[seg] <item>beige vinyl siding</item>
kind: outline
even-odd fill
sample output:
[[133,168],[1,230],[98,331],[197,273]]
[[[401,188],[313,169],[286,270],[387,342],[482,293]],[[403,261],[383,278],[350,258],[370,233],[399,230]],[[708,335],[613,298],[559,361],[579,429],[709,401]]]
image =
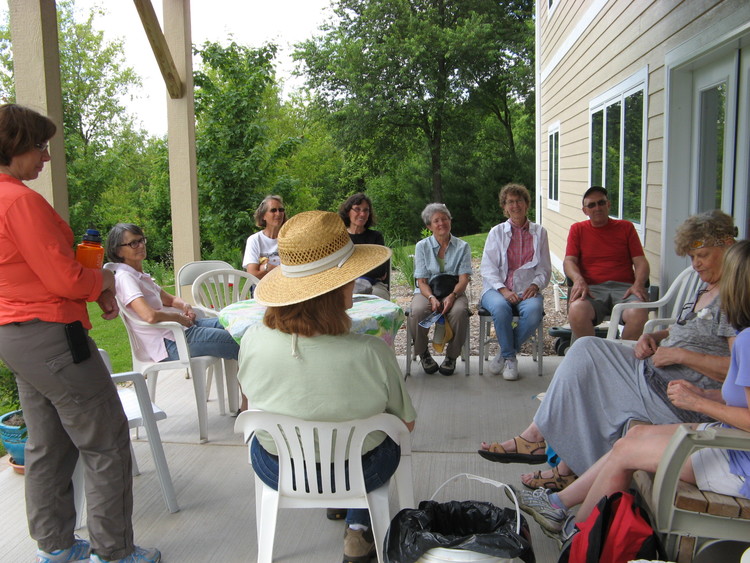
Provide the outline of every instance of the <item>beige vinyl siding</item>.
[[546,133],[551,123],[560,122],[559,212],[546,208],[546,189],[542,200],[543,211],[542,222],[549,232],[551,250],[556,262],[562,259],[569,225],[585,218],[580,208],[580,196],[588,186],[590,154],[589,128],[589,102],[618,85],[644,68],[648,68],[647,94],[645,98],[647,115],[644,177],[645,203],[641,228],[645,251],[652,268],[651,283],[659,283],[665,118],[665,55],[679,44],[696,35],[711,22],[730,14],[742,0],[687,0],[680,2],[661,0],[653,2],[622,0],[606,2],[591,23],[575,41],[553,70],[548,67],[570,35],[596,1],[560,0],[551,17],[547,17],[547,3],[542,9],[540,21],[539,69],[548,74],[540,86],[540,132],[543,136],[541,161],[540,184],[546,186],[548,161]]

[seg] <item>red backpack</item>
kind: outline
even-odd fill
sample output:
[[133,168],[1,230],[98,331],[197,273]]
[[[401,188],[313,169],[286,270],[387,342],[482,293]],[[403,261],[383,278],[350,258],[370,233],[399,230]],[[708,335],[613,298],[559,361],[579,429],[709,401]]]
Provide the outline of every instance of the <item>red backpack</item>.
[[663,557],[663,551],[658,538],[651,526],[648,516],[642,508],[636,505],[634,497],[631,493],[618,492],[608,497],[603,497],[586,520],[576,525],[579,530],[563,547],[558,563],[624,563],[636,559],[655,559]]

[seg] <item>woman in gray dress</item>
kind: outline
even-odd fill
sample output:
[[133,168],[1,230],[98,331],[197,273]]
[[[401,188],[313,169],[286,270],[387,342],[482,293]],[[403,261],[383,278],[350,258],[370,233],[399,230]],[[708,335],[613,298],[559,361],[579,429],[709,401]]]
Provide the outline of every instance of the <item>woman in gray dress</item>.
[[560,490],[592,465],[611,448],[631,420],[641,420],[656,424],[705,421],[701,415],[675,407],[666,397],[668,381],[683,379],[705,389],[719,389],[728,371],[730,352],[735,333],[720,310],[718,290],[724,252],[733,243],[736,232],[732,218],[718,210],[690,217],[678,229],[675,242],[677,255],[690,255],[691,263],[703,282],[693,302],[686,306],[676,324],[669,329],[641,336],[634,349],[615,342],[593,337],[580,338],[571,348],[560,365],[533,422],[518,437],[502,443],[483,444],[479,454],[493,461],[505,462],[542,463],[546,461],[545,449],[549,444],[563,461],[548,474],[538,473],[521,476],[525,485],[534,488],[540,486]]

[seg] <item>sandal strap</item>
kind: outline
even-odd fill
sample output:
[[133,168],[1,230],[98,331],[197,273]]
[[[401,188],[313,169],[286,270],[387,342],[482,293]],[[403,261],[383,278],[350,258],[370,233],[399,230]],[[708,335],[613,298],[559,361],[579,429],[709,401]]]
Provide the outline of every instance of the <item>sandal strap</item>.
[[522,454],[532,454],[536,451],[541,449],[543,452],[546,451],[547,446],[544,440],[537,442],[531,442],[519,435],[513,438],[516,448],[516,452]]

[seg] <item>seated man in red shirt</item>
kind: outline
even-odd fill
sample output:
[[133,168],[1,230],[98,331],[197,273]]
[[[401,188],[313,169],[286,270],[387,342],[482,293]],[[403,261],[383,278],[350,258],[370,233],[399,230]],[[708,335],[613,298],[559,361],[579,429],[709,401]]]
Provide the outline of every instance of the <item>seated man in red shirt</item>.
[[[568,235],[566,253],[563,265],[565,274],[574,282],[569,294],[569,307],[568,316],[574,338],[594,335],[594,327],[603,321],[604,317],[610,314],[613,306],[620,302],[649,300],[645,285],[649,275],[649,265],[632,222],[609,218],[610,204],[605,187],[593,186],[584,193],[582,211],[590,219],[573,224]],[[649,312],[644,309],[630,309],[623,316],[624,326],[622,339],[637,340],[641,334]]]

